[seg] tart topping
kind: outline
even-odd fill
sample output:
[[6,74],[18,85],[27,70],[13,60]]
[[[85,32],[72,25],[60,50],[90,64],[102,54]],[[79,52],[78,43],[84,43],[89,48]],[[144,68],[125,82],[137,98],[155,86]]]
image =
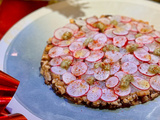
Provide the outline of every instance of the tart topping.
[[56,66],[60,65],[62,61],[61,57],[55,57],[54,59],[53,57],[49,63],[51,66]]
[[56,30],[54,34],[55,38],[59,40],[67,40],[71,38],[74,33],[73,32],[70,28],[60,28]]
[[97,80],[101,81],[105,80],[109,77],[110,73],[109,71],[106,71],[99,67],[100,68],[95,69],[94,76]]
[[126,96],[130,94],[131,92],[131,87],[129,86],[126,88],[125,89],[123,88],[119,85],[114,88],[115,94],[119,95],[120,96]]
[[154,55],[160,56],[160,48],[156,48],[153,52]]
[[109,88],[113,88],[118,85],[119,81],[119,79],[118,78],[113,76],[114,77],[110,77],[110,78],[106,80],[106,87]]
[[160,66],[156,65],[152,64],[154,65],[150,65],[148,69],[149,72],[155,74],[157,74],[158,73],[159,75],[160,71]]
[[129,87],[130,83],[130,82],[134,81],[134,79],[133,75],[129,74],[125,75],[124,75],[121,80],[120,83],[120,87],[121,89],[125,89]]
[[66,71],[66,69],[64,69],[59,66],[53,66],[52,68],[51,66],[51,71],[56,74],[61,75],[65,73]]
[[121,62],[122,64],[126,62],[132,62],[136,64],[137,65],[139,65],[139,61],[131,54],[127,54],[123,55],[123,56],[121,60]]
[[119,52],[113,51],[107,51],[105,54],[106,58],[110,59],[111,62],[117,62],[122,56],[123,55]]
[[124,36],[115,36],[113,39],[113,44],[118,47],[122,47],[126,45],[127,41],[127,38]]
[[137,70],[137,65],[131,62],[126,62],[122,64],[122,69],[125,73],[130,74],[132,74],[136,72]]
[[94,62],[99,60],[104,56],[104,52],[99,50],[95,50],[97,51],[92,51],[91,50],[90,55],[85,59],[90,62]]
[[87,49],[79,49],[81,50],[76,50],[73,54],[74,57],[77,58],[83,59],[89,56],[90,55],[90,51]]
[[110,45],[108,44],[106,45],[101,49],[105,52],[108,51],[115,51],[119,52],[119,48],[111,44]]
[[65,59],[61,62],[60,67],[67,70],[70,66],[72,62],[70,59]]
[[142,35],[144,36],[141,36],[135,39],[135,40],[137,43],[148,44],[152,43],[154,40],[155,39],[151,36],[147,35]]
[[138,44],[130,44],[126,46],[126,50],[131,53],[133,53],[136,49],[137,51],[138,45]]
[[77,50],[79,50],[83,48],[84,48],[83,43],[81,42],[76,41],[74,42],[69,46],[69,50],[73,52]]
[[157,75],[153,77],[150,79],[150,84],[153,89],[157,91],[160,91],[160,75]]
[[72,81],[76,80],[76,77],[72,74],[69,72],[67,72],[63,74],[62,77],[63,81],[67,84],[68,84]]

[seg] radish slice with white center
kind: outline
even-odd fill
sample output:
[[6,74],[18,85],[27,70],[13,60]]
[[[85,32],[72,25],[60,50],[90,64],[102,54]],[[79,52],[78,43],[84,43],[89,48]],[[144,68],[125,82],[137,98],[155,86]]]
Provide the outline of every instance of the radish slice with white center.
[[54,66],[52,67],[51,68],[51,72],[52,72],[56,74],[61,75],[65,73],[66,73],[66,69],[64,69],[59,66]]
[[87,94],[87,99],[92,102],[94,102],[98,100],[102,95],[102,90],[98,87],[94,87],[90,89]]
[[103,18],[99,18],[98,21],[99,21],[106,25],[110,24],[110,20],[108,18],[102,17]]
[[99,50],[95,51],[91,51],[90,54],[86,59],[88,62],[94,62],[99,60],[104,56],[104,52]]
[[98,18],[94,16],[86,19],[87,24],[90,24],[91,25],[97,22],[98,22]]
[[[65,47],[69,46],[69,45],[76,39],[72,38],[68,40],[59,41],[58,46]],[[54,43],[53,42],[53,44],[54,44]]]
[[104,46],[106,41],[107,41],[107,36],[106,38],[105,34],[101,33],[97,34],[96,34],[93,39],[95,39],[93,41],[88,44],[88,47],[93,50],[98,50],[102,48]]
[[[78,76],[78,79],[81,79],[86,81],[91,77],[95,78],[93,77],[95,76],[88,74],[84,74],[80,76]],[[90,86],[90,88],[91,88],[91,87]]]
[[64,55],[70,54],[68,53],[70,52],[68,47],[63,47],[63,54],[62,52],[61,56]]
[[150,84],[153,89],[157,91],[160,91],[160,75],[157,75],[153,77],[150,79]]
[[126,45],[127,41],[127,38],[124,36],[115,36],[113,39],[113,44],[118,47],[122,47]]
[[85,21],[81,19],[76,19],[75,22],[78,26],[85,26],[87,24],[86,21]]
[[92,38],[97,34],[99,33],[96,31],[89,31],[88,33],[87,31],[86,37],[88,38]]
[[52,39],[52,43],[53,45],[58,46],[60,40],[59,40],[54,37]]
[[149,52],[153,52],[156,48],[159,48],[159,43],[158,43],[154,41],[154,42],[150,44],[146,44],[147,48],[148,46]]
[[71,29],[73,31],[75,32],[73,33],[77,33],[79,29],[79,27],[77,25],[70,23],[64,26],[65,27]]
[[127,30],[128,30],[128,33],[131,28],[132,27],[130,23],[120,23],[115,27],[122,29],[120,28]]
[[48,53],[48,55],[52,58],[57,57],[63,55],[64,51],[65,50],[61,47],[54,47],[50,49]]
[[85,37],[83,37],[76,40],[76,41],[84,43],[84,41],[88,38]]
[[148,81],[144,79],[143,79],[140,77],[134,77],[134,81],[131,82],[132,85],[141,90],[148,90],[150,87],[150,85]]
[[89,85],[85,82],[87,81],[81,80],[76,80],[70,83],[69,84],[66,89],[66,92],[72,97],[79,97],[84,95],[88,92],[89,88]]
[[91,86],[90,84],[90,88],[94,87],[98,87],[102,89],[102,90],[106,88],[106,86],[105,81],[95,81]]
[[86,74],[94,74],[94,63],[89,62],[85,61],[86,65],[87,63],[88,68]]
[[77,62],[72,66],[71,71],[73,75],[78,76],[85,74],[87,70],[87,65],[83,62]]
[[82,25],[81,30],[86,33],[87,33],[91,31],[87,26],[87,25],[83,26]]
[[79,31],[73,35],[75,36],[73,37],[80,38],[85,37],[86,33],[85,35],[85,32],[81,31]]
[[131,31],[136,32],[137,32],[137,26],[138,22],[132,21],[131,23],[130,21],[131,27]]
[[148,52],[149,52],[149,48],[146,46],[141,47]]
[[121,57],[122,59],[122,54],[120,52],[114,51],[107,51],[105,54],[106,58],[110,59],[111,62],[117,62]]
[[126,62],[132,62],[136,64],[137,65],[139,65],[140,64],[138,60],[131,54],[126,54],[122,56],[121,62],[122,64]]
[[128,34],[128,30],[125,29],[120,27],[117,27],[117,28],[113,30],[113,33],[116,35],[127,35]]
[[100,68],[95,69],[94,73],[95,71],[94,76],[97,80],[101,81],[105,80],[109,77],[110,73],[109,71],[106,71],[99,67]]
[[121,16],[119,15],[113,15],[108,17],[112,22],[112,20],[116,20],[118,22],[122,21],[121,20]]
[[135,35],[131,33],[130,33],[127,35],[126,36],[129,42],[130,41],[134,41],[135,39]]
[[125,16],[121,16],[121,22],[126,23],[131,22],[132,19],[129,17]]
[[80,49],[84,48],[83,43],[81,42],[76,41],[74,42],[69,46],[69,50],[73,52]]
[[74,58],[70,55],[65,55],[67,56],[61,56],[62,60],[69,60],[73,61]]
[[118,87],[117,85],[114,89],[115,93],[116,94],[120,96],[126,96],[130,94],[131,92],[131,87],[129,86],[128,88],[124,89],[121,88],[119,84]]
[[118,99],[118,95],[115,94],[113,90],[106,88],[102,90],[102,94],[101,99],[106,102],[112,102]]
[[146,63],[144,63],[140,65],[138,71],[139,69],[139,72],[147,76],[154,76],[156,74],[151,73],[148,71],[150,64]]
[[153,30],[152,26],[149,25],[144,23],[139,23],[137,26],[137,30],[141,33],[148,33],[152,31]]
[[119,51],[122,55],[122,56],[127,53],[127,50],[125,48],[121,47],[119,50]]
[[91,25],[86,25],[88,29],[89,29],[93,31],[99,31],[99,28],[92,27]]
[[141,36],[135,39],[136,43],[149,44],[153,42],[154,40],[155,39],[151,36],[147,35],[142,35],[144,36]]
[[135,77],[141,77],[141,78],[146,80],[149,81],[151,77],[147,76],[143,74],[138,71],[132,75]]
[[111,65],[110,74],[110,75],[114,75],[115,73],[119,71],[120,67],[120,63],[119,62],[115,62],[115,63]]
[[117,35],[113,34],[113,30],[116,28],[113,28],[105,30],[104,34],[109,38],[113,38]]
[[151,54],[151,61],[150,59],[149,63],[155,64],[159,62],[160,58],[158,56]]
[[138,48],[135,52],[134,50],[134,56],[139,60],[145,62],[147,62],[151,60],[151,56],[150,55],[147,51],[142,48]]
[[129,62],[125,62],[124,64],[123,62],[122,69],[123,71],[128,74],[132,74],[136,72],[137,70],[137,65],[135,63]]
[[76,59],[77,58],[83,59],[89,56],[90,55],[90,51],[87,49],[82,49],[74,51],[73,55]]
[[53,57],[49,63],[51,66],[56,66],[60,65],[62,61],[61,57],[55,57],[54,59]]
[[69,28],[61,28],[57,29],[54,33],[54,37],[59,40],[63,40],[62,39],[63,34],[67,32],[72,33],[73,36],[74,32]]
[[62,76],[62,80],[66,83],[64,84],[68,84],[72,81],[76,80],[76,77],[72,74],[69,72],[64,73]]
[[106,43],[107,44],[109,45],[114,43],[113,42],[111,39],[108,39]]
[[78,62],[83,62],[83,59],[73,59],[73,61],[71,65],[72,65],[72,66]]
[[126,75],[126,73],[122,71],[120,71],[116,73],[115,72],[114,76],[118,77],[121,82],[121,79],[124,78],[122,77]]
[[106,80],[106,87],[109,88],[113,88],[118,85],[119,81],[120,82],[118,78],[119,77],[112,76],[114,77],[110,77],[110,78]]

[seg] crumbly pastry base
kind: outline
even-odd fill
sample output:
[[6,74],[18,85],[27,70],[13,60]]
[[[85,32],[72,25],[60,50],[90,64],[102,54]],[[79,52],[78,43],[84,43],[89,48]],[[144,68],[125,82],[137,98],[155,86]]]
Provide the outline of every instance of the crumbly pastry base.
[[103,109],[112,109],[123,108],[133,106],[138,104],[142,104],[147,102],[153,100],[160,95],[160,92],[156,91],[151,88],[148,90],[143,91],[139,91],[135,92],[123,97],[119,96],[117,100],[112,102],[106,102],[100,99],[99,100],[94,102],[89,102],[91,101],[87,100],[86,96],[82,96],[77,98],[69,96],[66,92],[66,89],[67,85],[60,79],[60,75],[57,75],[51,72],[50,70],[51,66],[50,66],[49,62],[51,58],[48,55],[49,50],[53,47],[52,43],[51,42],[51,37],[47,42],[47,46],[46,46],[42,56],[41,63],[41,68],[40,72],[43,76],[45,80],[45,84],[53,86],[52,87],[54,92],[58,95],[63,97],[76,104],[83,104],[89,107]]

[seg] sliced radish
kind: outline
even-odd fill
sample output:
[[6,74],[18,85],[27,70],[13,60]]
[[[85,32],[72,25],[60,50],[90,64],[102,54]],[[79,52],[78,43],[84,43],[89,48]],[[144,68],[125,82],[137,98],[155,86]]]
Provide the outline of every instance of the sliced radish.
[[80,79],[87,81],[89,79],[87,78],[93,77],[94,79],[94,76],[89,74],[84,74],[80,76],[77,77]]
[[125,29],[120,27],[117,27],[117,28],[113,30],[113,33],[116,35],[127,35],[128,34],[128,30]]
[[148,71],[150,64],[146,63],[144,63],[140,65],[139,68],[139,72],[147,76],[154,76],[156,74],[151,73]]
[[95,39],[93,41],[88,44],[88,47],[93,50],[99,50],[104,46],[106,41],[107,41],[107,36],[106,38],[105,34],[101,33],[97,34],[96,34],[93,39]]
[[64,49],[61,47],[54,47],[50,49],[48,53],[48,55],[52,58],[57,57],[63,55]]
[[153,77],[150,79],[150,84],[153,89],[157,91],[160,91],[160,75],[157,75]]
[[119,81],[120,82],[118,78],[119,77],[112,76],[114,77],[110,77],[110,78],[106,80],[106,87],[109,88],[113,88],[118,85]]
[[72,66],[78,62],[83,62],[83,59],[73,59],[73,61],[71,65],[72,65]]
[[111,65],[110,74],[110,75],[114,75],[115,73],[119,71],[120,67],[120,63],[119,62],[115,62],[115,63]]
[[118,47],[122,47],[126,45],[127,41],[127,38],[124,36],[115,36],[113,39],[113,44]]
[[108,17],[111,21],[116,20],[118,22],[122,21],[121,20],[121,16],[119,15],[113,15]]
[[148,81],[144,79],[143,79],[140,77],[134,77],[134,81],[131,82],[132,85],[141,90],[148,90],[150,87],[150,85]]
[[53,66],[52,68],[51,66],[51,71],[56,74],[61,75],[65,73],[66,73],[66,69],[64,69],[59,66]]
[[118,95],[115,94],[113,90],[106,88],[102,90],[102,94],[101,99],[106,102],[112,102],[118,99]]
[[110,29],[105,30],[105,32],[104,32],[107,37],[109,38],[113,38],[117,35],[113,34],[113,30],[116,28],[112,28]]
[[131,33],[130,33],[127,35],[126,36],[129,42],[130,41],[134,41],[135,39],[135,35]]
[[154,40],[155,39],[151,36],[147,35],[142,35],[144,36],[141,36],[135,39],[136,43],[149,44],[153,42]]
[[148,33],[152,31],[153,30],[152,26],[149,25],[144,23],[139,23],[137,26],[137,30],[141,33]]
[[89,88],[89,85],[85,82],[87,81],[81,80],[76,80],[70,83],[69,84],[66,89],[67,93],[71,96],[74,97],[79,97],[84,95],[88,92]]
[[148,52],[149,52],[149,48],[146,46],[141,47]]
[[109,44],[113,44],[113,40],[109,39],[108,39],[106,43],[106,44],[111,45]]
[[83,62],[77,62],[72,66],[71,71],[73,75],[78,76],[83,75],[87,70],[87,65]]
[[147,48],[148,46],[149,52],[153,52],[157,47],[158,49],[160,45],[158,44],[160,43],[158,43],[154,41],[154,42],[150,44],[146,44]]
[[119,51],[122,55],[122,56],[127,53],[127,50],[123,47],[122,46],[119,50]]
[[95,51],[91,51],[90,54],[86,59],[86,60],[90,62],[94,62],[99,60],[104,56],[104,52],[99,50]]
[[131,23],[130,21],[131,27],[131,31],[136,32],[137,32],[137,26],[138,22],[132,21]]
[[86,21],[85,21],[81,19],[76,19],[75,22],[78,26],[85,26],[86,25]]
[[109,59],[107,58],[102,61],[105,63],[111,63],[113,62]]
[[92,38],[97,34],[99,33],[96,31],[89,31],[88,33],[87,31],[86,37],[88,38]]
[[76,58],[83,59],[89,56],[90,55],[90,51],[87,49],[82,49],[74,51],[73,56]]
[[62,52],[61,56],[66,55],[68,55],[70,52],[68,47],[63,47],[63,54]]
[[137,70],[137,65],[135,63],[131,62],[125,62],[124,64],[123,62],[122,69],[123,71],[128,74],[132,74],[136,72]]
[[86,74],[94,74],[94,63],[89,62],[85,61],[86,65],[87,63],[88,68]]
[[73,33],[77,33],[79,29],[79,27],[77,25],[70,23],[64,26],[65,27],[71,29],[73,31],[75,32]]
[[[72,38],[68,40],[59,41],[58,46],[65,47],[69,46],[73,41],[74,43],[74,40],[76,39]],[[54,43],[53,42],[53,44],[54,44]]]
[[132,19],[129,17],[125,16],[121,16],[121,22],[122,22],[126,23],[131,22]]
[[82,25],[81,30],[86,33],[87,33],[91,31],[87,26],[87,25],[83,26]]
[[100,18],[97,20],[99,21],[106,25],[110,24],[110,20],[108,18],[104,17]]
[[102,90],[106,88],[106,86],[105,81],[95,81],[93,85],[90,85],[90,88],[94,87],[98,87],[102,89]]
[[147,51],[142,48],[138,48],[135,52],[134,50],[134,56],[139,60],[145,62],[147,62],[151,60],[151,56],[150,55]]
[[151,54],[151,61],[150,59],[149,63],[155,64],[159,62],[160,58],[158,56]]
[[52,43],[53,45],[58,46],[60,40],[59,40],[54,37],[52,39]]
[[131,87],[129,86],[128,88],[124,89],[119,86],[121,85],[119,85],[114,88],[115,94],[119,95],[120,96],[126,96],[130,94],[131,92]]
[[94,102],[98,100],[102,95],[102,90],[98,87],[94,87],[90,89],[87,94],[87,99],[92,102]]
[[84,48],[83,43],[81,42],[76,41],[74,42],[69,46],[69,50],[73,52],[77,50],[79,50],[83,48]]
[[93,27],[90,25],[86,25],[88,29],[90,29],[92,31],[99,31],[99,28]]
[[114,76],[118,77],[121,82],[121,79],[124,78],[122,77],[126,75],[126,73],[122,71],[120,71],[116,73],[115,72]]
[[84,43],[84,41],[88,38],[85,37],[83,37],[76,40],[76,41]]
[[51,66],[56,66],[60,65],[62,61],[61,57],[55,57],[54,59],[53,57],[49,63]]
[[143,74],[138,71],[132,75],[136,77],[141,77],[141,78],[146,80],[149,81],[151,77],[147,76]]
[[69,72],[64,73],[62,76],[62,80],[66,83],[64,84],[68,84],[72,81],[76,80],[76,77],[72,74]]
[[112,51],[107,51],[105,54],[106,58],[110,59],[111,62],[117,62],[121,57],[122,59],[122,54],[120,52]]
[[110,73],[109,71],[106,71],[99,67],[100,68],[95,69],[94,77],[98,80],[101,81],[105,80],[109,77]]
[[75,59],[70,55],[64,55],[66,56],[61,56],[62,60],[71,60],[73,63],[73,59]]
[[130,23],[119,23],[116,27],[121,29],[126,30],[129,32],[130,29],[131,31],[131,27],[132,27]]
[[90,24],[91,25],[97,22],[98,22],[98,18],[94,16],[92,17],[90,17],[86,19],[87,24]]
[[69,28],[61,28],[57,29],[54,33],[54,37],[59,40],[62,40],[62,37],[64,33],[68,32],[72,33],[73,36],[74,32]]
[[126,62],[132,62],[136,64],[137,65],[139,65],[139,61],[131,54],[126,54],[122,56],[121,62],[122,64]]
[[79,31],[73,35],[75,36],[73,37],[80,38],[85,37],[86,33],[85,35],[85,32],[81,31]]

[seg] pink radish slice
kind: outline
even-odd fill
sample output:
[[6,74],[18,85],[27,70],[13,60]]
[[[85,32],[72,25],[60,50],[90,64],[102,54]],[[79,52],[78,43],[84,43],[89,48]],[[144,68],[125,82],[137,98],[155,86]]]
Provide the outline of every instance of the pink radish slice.
[[98,87],[102,89],[102,90],[106,88],[106,86],[105,81],[96,81],[92,84],[94,85],[90,85],[90,88],[94,87]]
[[110,45],[108,44],[113,44],[113,41],[110,39],[108,39],[106,43],[106,44]]
[[76,80],[70,83],[69,84],[66,89],[67,93],[71,96],[74,97],[79,97],[84,95],[88,92],[89,88],[89,85],[85,82],[87,81],[81,80]]
[[90,54],[86,59],[88,62],[94,62],[99,60],[104,56],[104,52],[99,50],[95,51],[91,51]]
[[106,102],[112,102],[118,99],[118,95],[115,94],[113,90],[106,88],[102,90],[102,94],[101,99]]
[[131,23],[130,21],[131,27],[131,31],[137,32],[137,26],[138,22],[132,21]]
[[75,22],[78,26],[85,26],[86,25],[86,21],[85,21],[81,19],[76,19]]
[[98,100],[102,95],[102,90],[98,87],[94,87],[90,89],[87,94],[87,99],[92,102],[94,102]]
[[48,55],[52,58],[57,57],[63,55],[64,51],[65,50],[61,47],[54,47],[50,49]]
[[117,28],[113,30],[113,34],[118,35],[127,35],[128,34],[128,30],[127,30],[123,28]]
[[94,16],[86,19],[87,24],[90,24],[91,25],[97,22],[98,22],[98,18]]
[[106,87],[109,88],[113,88],[118,85],[119,81],[119,79],[117,77],[113,76],[114,77],[110,77],[110,78],[106,80]]
[[146,80],[149,81],[151,77],[147,76],[143,74],[138,71],[132,75],[135,77],[141,77],[141,78]]
[[132,19],[130,17],[122,16],[121,17],[121,22],[122,22],[126,23],[131,22]]
[[159,37],[154,40],[158,43],[160,43],[160,37]]
[[86,33],[85,35],[85,32],[81,31],[79,31],[73,35],[75,36],[73,37],[80,38],[85,37]]
[[122,47],[126,45],[127,41],[127,38],[124,36],[115,36],[113,39],[113,44],[118,47]]
[[130,94],[131,92],[131,87],[129,86],[128,88],[124,89],[121,88],[119,84],[118,87],[117,85],[114,89],[115,93],[116,94],[120,96],[126,96]]
[[155,75],[157,76],[152,77],[149,82],[150,82],[151,87],[155,90],[158,91],[160,91],[160,75]]
[[146,46],[141,47],[148,52],[149,52],[149,48]]
[[98,21],[99,21],[106,25],[110,24],[110,20],[108,18],[102,17],[103,18],[99,18]]
[[154,42],[150,44],[146,44],[147,48],[148,46],[149,52],[153,52],[156,48],[159,48],[159,43],[158,43],[154,41]]
[[102,81],[108,78],[110,74],[110,72],[108,71],[106,71],[99,67],[100,68],[95,69],[95,71],[94,76],[97,80]]
[[146,62],[150,61],[151,57],[149,53],[145,50],[142,48],[138,48],[135,52],[134,50],[134,55],[137,59],[141,61]]
[[122,71],[120,71],[116,73],[115,72],[114,76],[118,77],[121,82],[121,79],[124,78],[122,77],[126,75],[126,73]]
[[84,48],[83,43],[81,42],[76,41],[74,42],[69,46],[69,50],[73,52],[77,50],[79,50],[83,48]]
[[127,53],[127,50],[123,47],[122,46],[119,50],[119,51],[122,55],[122,56]]
[[78,79],[81,79],[86,81],[91,77],[95,78],[93,77],[95,76],[88,74],[84,74],[80,76],[79,75]]
[[119,62],[115,62],[115,63],[111,65],[110,75],[114,75],[115,73],[119,71],[120,67],[120,63]]
[[53,45],[58,46],[60,40],[59,40],[54,37],[52,39],[52,43]]
[[128,33],[131,28],[132,27],[130,23],[119,23],[117,26],[117,28],[118,28],[122,29],[120,28],[127,30],[128,30]]
[[122,69],[123,71],[128,74],[132,74],[136,72],[137,70],[137,65],[131,62],[125,62],[124,64],[123,62]]
[[69,51],[68,47],[63,47],[63,53],[60,55],[63,56],[61,55],[65,55],[69,54],[70,51]]
[[144,36],[141,36],[135,39],[136,43],[149,44],[153,42],[154,40],[155,39],[151,36],[147,35],[142,35]]
[[141,90],[148,90],[150,87],[150,85],[148,81],[144,79],[143,79],[140,77],[134,77],[134,81],[131,82],[132,85]]
[[112,28],[110,29],[105,30],[105,32],[104,32],[107,37],[109,38],[113,38],[117,35],[113,34],[113,30],[116,28]]
[[71,29],[73,31],[75,32],[73,33],[77,33],[79,29],[79,27],[77,25],[70,23],[64,26],[65,27]]
[[95,39],[93,41],[88,44],[88,47],[93,50],[98,50],[102,48],[104,46],[106,41],[107,41],[107,36],[106,38],[105,34],[101,33],[97,34],[96,34],[93,39]]
[[110,59],[111,62],[117,62],[121,57],[122,59],[122,54],[120,52],[112,51],[107,51],[105,54],[106,58]]
[[144,23],[141,23],[137,24],[137,30],[141,33],[148,33],[152,31],[153,30],[152,26],[149,25]]
[[85,37],[83,37],[76,40],[76,41],[84,43],[84,41],[88,38]]
[[88,68],[86,74],[94,74],[94,63],[92,63],[85,61],[86,65],[87,63]]
[[72,74],[69,72],[64,73],[62,76],[62,80],[66,83],[64,84],[68,84],[72,81],[76,80],[76,77]]
[[87,31],[86,37],[88,38],[92,38],[97,34],[99,33],[96,31],[89,31],[88,33]]
[[130,33],[127,35],[126,36],[129,42],[130,41],[134,41],[135,39],[135,35],[131,33]]
[[87,26],[87,25],[83,26],[82,25],[81,30],[86,33],[87,33],[91,31]]
[[93,31],[99,31],[99,28],[92,27],[91,25],[86,25],[88,29],[89,29]]
[[68,40],[59,41],[58,46],[65,47],[69,46],[73,41],[74,43],[74,38],[72,38]]
[[60,65],[62,61],[61,57],[55,57],[54,59],[53,57],[49,63],[51,66],[56,66]]
[[137,65],[139,65],[139,61],[131,54],[126,54],[122,56],[121,62],[122,64],[126,62],[132,62],[136,64]]
[[87,49],[82,49],[74,51],[73,55],[76,59],[77,58],[83,59],[89,56],[90,55],[90,51]]
[[115,21],[119,22],[121,21],[121,16],[119,15],[113,15],[109,17],[108,17],[111,21],[113,20],[117,20]]
[[151,61],[150,59],[149,63],[155,64],[159,62],[160,58],[158,56],[151,54]]
[[62,40],[62,37],[64,33],[68,32],[72,33],[73,36],[74,32],[69,28],[61,28],[57,29],[54,33],[54,37],[59,40]]
[[74,58],[70,55],[65,55],[67,56],[61,56],[62,60],[69,60],[73,61]]
[[77,62],[72,66],[71,71],[73,75],[77,76],[84,75],[82,74],[86,73],[87,69],[87,65],[83,62]]
[[144,63],[140,65],[138,71],[139,69],[139,72],[147,76],[154,76],[156,74],[151,73],[148,71],[150,64],[146,63]]
[[83,59],[73,59],[73,61],[71,65],[72,65],[72,66],[78,62],[83,62]]
[[51,71],[56,74],[61,75],[65,73],[66,73],[66,69],[64,69],[59,66],[53,66],[52,68],[51,66]]

